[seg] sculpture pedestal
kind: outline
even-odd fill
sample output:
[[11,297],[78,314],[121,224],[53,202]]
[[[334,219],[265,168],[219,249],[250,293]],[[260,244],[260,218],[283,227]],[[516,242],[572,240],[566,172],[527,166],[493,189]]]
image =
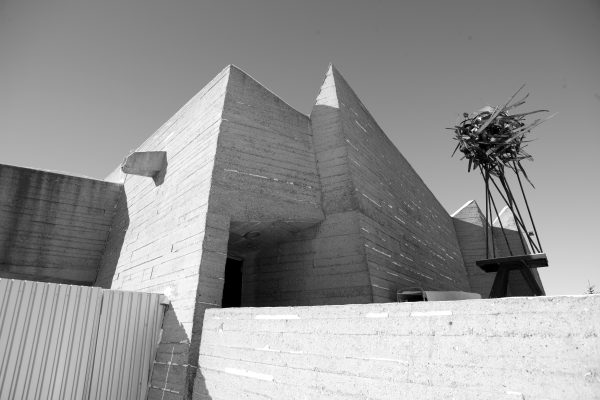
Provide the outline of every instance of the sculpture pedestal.
[[496,276],[490,293],[489,298],[507,297],[509,275],[511,271],[516,270],[520,272],[535,296],[540,296],[544,294],[541,288],[535,279],[530,268],[548,267],[548,260],[545,253],[539,253],[537,254],[521,255],[508,257],[489,259],[476,261],[476,265],[486,272],[496,272]]

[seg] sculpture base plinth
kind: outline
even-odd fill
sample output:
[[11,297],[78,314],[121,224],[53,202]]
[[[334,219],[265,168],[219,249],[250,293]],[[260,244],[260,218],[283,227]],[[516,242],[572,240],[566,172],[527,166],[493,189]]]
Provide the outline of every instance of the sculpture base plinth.
[[538,296],[544,295],[543,291],[531,272],[531,268],[548,267],[548,260],[546,254],[542,253],[537,254],[532,254],[482,260],[476,261],[476,265],[486,272],[491,273],[496,271],[496,276],[490,293],[489,298],[507,297],[508,291],[508,283],[510,271],[518,270],[521,274],[531,290],[533,295]]

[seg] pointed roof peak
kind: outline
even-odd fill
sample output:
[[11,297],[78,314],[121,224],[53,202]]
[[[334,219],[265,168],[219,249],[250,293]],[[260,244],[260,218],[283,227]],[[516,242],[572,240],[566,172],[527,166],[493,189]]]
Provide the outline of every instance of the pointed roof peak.
[[313,109],[314,111],[314,106],[321,105],[325,105],[330,107],[339,108],[339,103],[337,97],[336,83],[335,81],[336,79],[334,75],[337,75],[337,71],[331,62],[330,62],[322,83],[320,87],[319,92],[314,104]]
[[468,208],[476,207],[479,211],[479,207],[476,201],[474,200],[469,200],[462,206],[460,208],[450,215],[451,217],[455,217],[462,211]]

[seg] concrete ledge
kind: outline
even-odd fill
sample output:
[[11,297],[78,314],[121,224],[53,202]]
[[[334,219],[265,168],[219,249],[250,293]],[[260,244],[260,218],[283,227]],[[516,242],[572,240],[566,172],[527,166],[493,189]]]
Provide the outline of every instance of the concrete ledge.
[[167,160],[165,151],[151,151],[149,152],[134,152],[127,156],[121,165],[121,169],[124,173],[149,177],[156,177],[166,166]]
[[439,302],[395,303],[336,306],[229,309],[207,309],[204,321],[199,363],[201,370],[196,382],[211,399],[240,398],[252,399],[277,398],[389,399],[393,398],[528,399],[595,399],[600,390],[600,295],[586,296],[536,297]]

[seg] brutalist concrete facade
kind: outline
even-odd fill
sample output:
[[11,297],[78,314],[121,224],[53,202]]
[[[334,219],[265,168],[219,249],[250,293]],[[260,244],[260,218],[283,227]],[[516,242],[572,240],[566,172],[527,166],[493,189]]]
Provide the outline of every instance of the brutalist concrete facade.
[[[37,178],[16,178],[14,167],[2,166],[0,174],[4,187],[0,199],[0,217],[14,222],[0,229],[5,242],[38,240],[54,248],[53,231],[36,232],[22,228],[15,240],[13,226],[26,226],[31,216],[64,196],[75,211],[66,210],[65,218],[93,229],[89,240],[100,241],[100,250],[93,246],[92,275],[86,274],[84,282],[107,288],[165,293],[172,302],[155,366],[150,398],[183,398],[193,392],[204,310],[222,305],[228,259],[241,266],[240,306],[285,306],[393,302],[398,288],[419,286],[429,290],[453,290],[476,291],[486,296],[494,276],[481,277],[474,269],[475,253],[486,246],[483,225],[467,207],[452,219],[385,134],[338,71],[330,65],[310,116],[300,113],[235,66],[228,66],[151,136],[135,152],[166,152],[166,167],[155,178],[122,173],[119,168],[103,182],[76,181],[40,192]],[[50,276],[44,272],[44,259],[37,258],[34,270],[15,263],[15,252],[28,250],[4,246],[0,261],[0,277],[21,268],[20,279],[61,281],[62,275]],[[84,236],[71,242],[68,251],[83,252]],[[58,252],[52,262],[59,263],[66,251]],[[77,212],[84,201],[85,218]],[[18,205],[26,198],[27,209]]]

